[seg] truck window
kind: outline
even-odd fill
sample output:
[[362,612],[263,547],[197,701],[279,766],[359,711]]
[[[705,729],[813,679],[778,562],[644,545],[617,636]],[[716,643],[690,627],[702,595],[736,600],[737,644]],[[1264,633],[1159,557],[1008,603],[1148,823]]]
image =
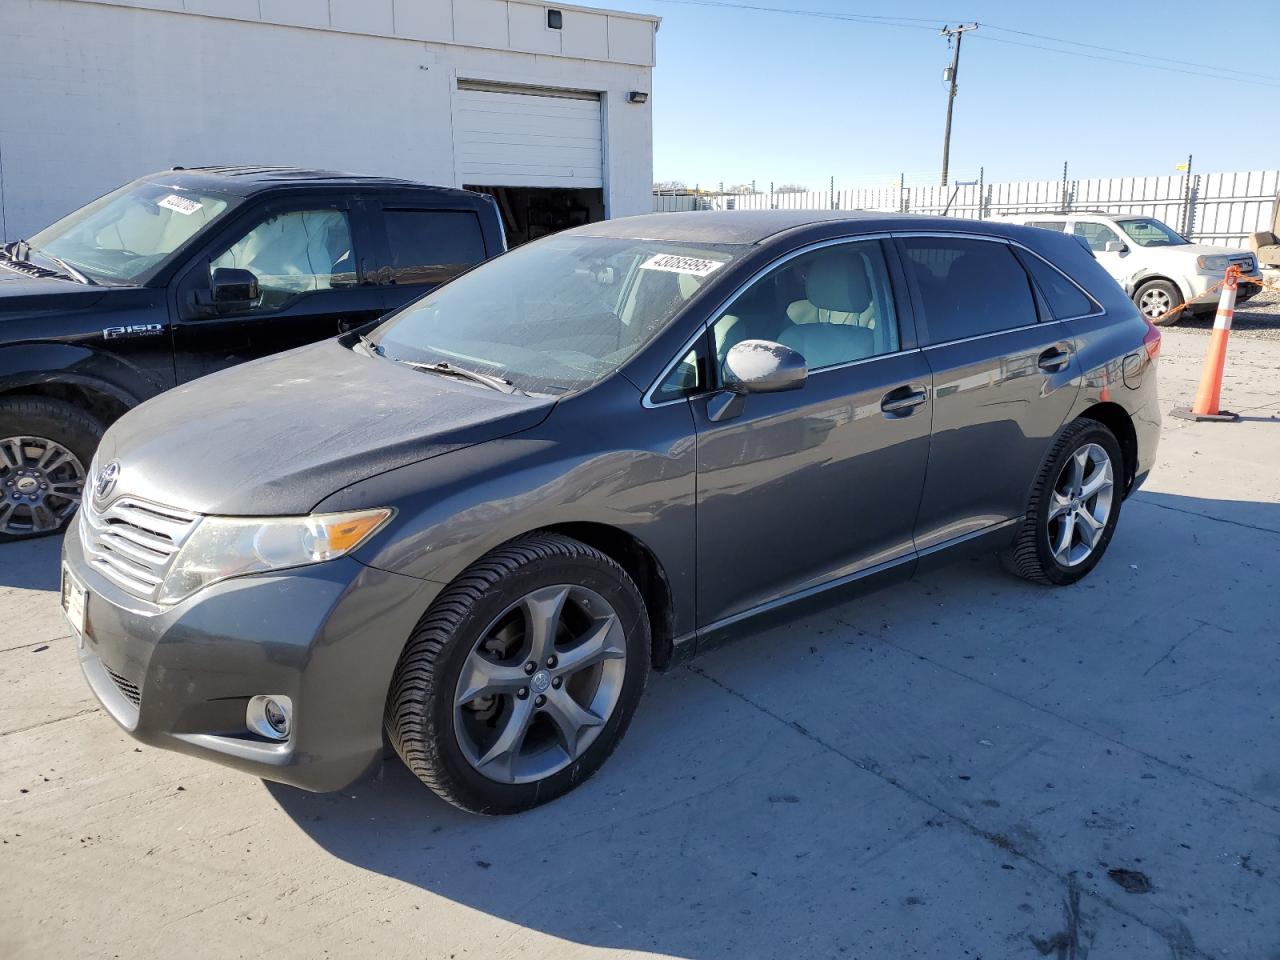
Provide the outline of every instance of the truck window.
[[441,211],[386,209],[384,215],[391,260],[391,279],[398,284],[439,284],[451,279],[470,267],[486,259],[483,236],[478,218],[473,212],[464,210]]
[[293,211],[272,216],[256,225],[224,252],[211,261],[211,270],[223,267],[249,269],[258,279],[262,297],[257,309],[266,310],[277,308],[300,294],[354,285],[356,281],[355,259],[349,223],[345,212],[332,209]]

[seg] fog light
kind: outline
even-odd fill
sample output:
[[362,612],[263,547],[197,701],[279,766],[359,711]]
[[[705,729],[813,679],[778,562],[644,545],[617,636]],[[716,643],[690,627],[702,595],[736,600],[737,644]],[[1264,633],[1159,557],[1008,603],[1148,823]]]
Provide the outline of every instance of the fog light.
[[279,695],[259,695],[251,698],[247,707],[246,720],[248,728],[255,733],[273,740],[286,740],[290,736],[292,721],[292,704],[289,696]]

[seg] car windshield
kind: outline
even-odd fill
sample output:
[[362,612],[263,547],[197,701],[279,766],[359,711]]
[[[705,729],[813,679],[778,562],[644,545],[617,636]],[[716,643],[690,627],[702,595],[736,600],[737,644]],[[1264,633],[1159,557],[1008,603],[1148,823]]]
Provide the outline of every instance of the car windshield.
[[515,388],[528,393],[561,394],[584,388],[614,371],[660,332],[688,299],[746,247],[736,245],[700,244],[560,235],[523,246],[464,275],[395,314],[371,334],[370,341],[385,357],[419,363],[444,363],[509,381]]
[[57,259],[100,282],[133,284],[145,282],[179,247],[237,203],[237,199],[147,183],[134,183],[121,188],[81,208],[29,238],[30,256],[37,259],[43,254]]
[[1159,220],[1148,218],[1126,219],[1116,221],[1132,241],[1142,247],[1158,247],[1184,245],[1190,243]]

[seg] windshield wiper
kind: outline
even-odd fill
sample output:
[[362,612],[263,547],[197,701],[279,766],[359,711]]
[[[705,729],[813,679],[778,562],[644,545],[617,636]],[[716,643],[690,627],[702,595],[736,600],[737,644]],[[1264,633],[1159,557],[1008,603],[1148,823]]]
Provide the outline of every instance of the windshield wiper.
[[419,370],[467,380],[496,389],[506,394],[513,394],[519,392],[514,386],[513,382],[505,378],[494,375],[484,374],[464,368],[454,366],[444,361],[427,363],[404,360],[398,361]]
[[[81,283],[87,285],[97,285],[96,283],[80,271],[66,263],[64,260],[50,253],[36,248],[35,252],[58,265],[67,275]],[[30,250],[28,245],[28,260]]]
[[385,356],[384,348],[372,341],[367,335],[359,334],[358,341],[371,355],[378,356]]

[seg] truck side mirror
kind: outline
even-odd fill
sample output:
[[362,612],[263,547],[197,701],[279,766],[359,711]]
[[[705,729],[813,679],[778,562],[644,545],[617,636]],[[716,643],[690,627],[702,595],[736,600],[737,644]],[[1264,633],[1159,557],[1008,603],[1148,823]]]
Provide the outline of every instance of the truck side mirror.
[[249,308],[260,299],[260,289],[258,279],[251,271],[238,268],[219,267],[213,270],[211,276],[212,303],[219,309]]
[[1108,253],[1117,253],[1122,254],[1128,252],[1128,247],[1124,242],[1117,240],[1113,240],[1105,242],[1104,251]]

